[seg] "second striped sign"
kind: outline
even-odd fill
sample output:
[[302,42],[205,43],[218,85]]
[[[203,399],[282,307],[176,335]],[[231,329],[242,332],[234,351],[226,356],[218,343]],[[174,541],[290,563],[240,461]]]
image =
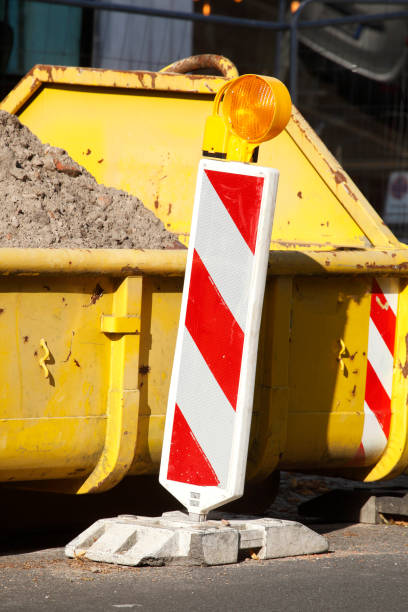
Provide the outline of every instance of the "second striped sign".
[[377,277],[372,280],[370,311],[368,330],[367,367],[365,386],[364,411],[364,424],[360,446],[355,459],[355,464],[370,465],[377,461],[384,451],[387,445],[390,431],[395,339],[399,288],[398,278]]

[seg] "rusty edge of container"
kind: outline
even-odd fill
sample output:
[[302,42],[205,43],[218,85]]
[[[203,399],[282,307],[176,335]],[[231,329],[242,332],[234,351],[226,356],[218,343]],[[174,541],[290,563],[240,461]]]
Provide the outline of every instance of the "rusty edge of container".
[[134,71],[119,71],[104,69],[71,67],[37,64],[26,74],[16,86],[4,99],[1,103],[1,108],[16,115],[24,104],[45,84],[75,87],[103,87],[136,90],[153,90],[167,92],[180,92],[192,94],[205,94],[214,96],[218,90],[228,79],[222,76],[180,74],[161,72],[153,72],[140,70]]
[[[187,253],[186,250],[77,249],[1,248],[0,253],[0,276],[78,275],[108,275],[116,277],[139,276],[184,276]],[[285,275],[341,275],[378,274],[403,276],[408,275],[408,247],[400,243],[400,248],[385,250],[375,249],[315,251],[286,251],[274,250],[269,253],[268,276]]]

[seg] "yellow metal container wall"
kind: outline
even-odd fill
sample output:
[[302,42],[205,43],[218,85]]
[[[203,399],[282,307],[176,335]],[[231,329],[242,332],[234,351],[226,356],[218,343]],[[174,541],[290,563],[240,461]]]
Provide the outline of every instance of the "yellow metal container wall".
[[[24,480],[78,476],[91,471],[103,449],[105,434],[110,352],[109,340],[97,328],[102,311],[112,312],[112,282],[106,278],[89,278],[73,279],[57,277],[41,278],[3,278],[0,287],[0,333],[3,340],[0,355],[1,379],[0,412],[1,442],[0,480]],[[47,378],[39,364],[45,353],[40,341],[42,337],[51,354],[45,363],[49,373]],[[105,293],[93,304],[99,286],[105,287]]]
[[[315,268],[313,276],[301,275],[299,268],[303,266],[303,274],[314,266],[294,265],[291,276],[288,265],[279,266],[279,257],[270,257],[272,274],[268,281],[259,349],[253,425],[248,465],[249,477],[264,479],[274,466],[279,468],[331,473],[368,481],[394,477],[407,468],[407,412],[408,374],[407,359],[408,295],[406,279],[395,281],[399,296],[391,403],[391,426],[386,448],[373,446],[363,460],[359,455],[365,421],[364,409],[367,368],[367,357],[372,277],[367,271],[364,251],[354,258],[354,265],[365,271],[359,276],[347,274],[348,265],[344,265],[349,254],[345,250],[341,261],[335,251],[328,257],[313,253],[314,263],[318,260],[322,268]],[[378,265],[391,275],[394,267],[385,262],[394,257],[406,262],[406,251],[388,253]],[[281,262],[286,259],[281,252]]]
[[[160,458],[166,404],[180,304],[185,252],[78,251],[17,250],[3,249],[1,264],[0,323],[3,327],[1,428],[0,477],[3,481],[65,479],[50,488],[79,492],[100,491],[115,485],[125,474],[156,473]],[[308,255],[310,268],[299,275],[299,263],[280,252],[272,253],[263,316],[248,476],[262,478],[279,466],[303,469],[347,468],[353,463],[362,435],[367,335],[371,274],[351,277],[349,267],[363,266],[365,252],[356,252],[352,263],[346,251]],[[406,438],[407,357],[405,335],[398,331],[395,397],[391,456],[379,473],[378,457],[366,470],[354,472],[357,477],[384,476],[403,469],[407,461]],[[406,253],[396,250],[384,255],[378,266],[388,273],[403,263]],[[338,338],[343,338],[351,359],[348,371],[341,370],[338,359]],[[50,374],[46,379],[39,362],[43,355],[42,338],[51,353],[45,364]],[[407,291],[404,286],[400,296],[401,319],[407,321]],[[329,277],[332,266],[336,277]],[[128,277],[129,271],[140,275]]]
[[[170,374],[179,313],[185,252],[79,251],[3,250],[0,265],[0,328],[5,339],[1,355],[3,392],[0,407],[0,480],[56,480],[50,487],[80,493],[105,490],[128,474],[154,473],[158,470]],[[408,258],[407,253],[296,111],[285,133],[260,148],[259,163],[277,167],[281,172],[261,333],[248,477],[262,479],[279,466],[300,469],[339,469],[360,479],[386,478],[403,471],[408,462],[407,441],[406,282],[401,278],[390,439],[385,452],[355,467],[353,463],[361,441],[364,422],[364,397],[370,293],[373,275],[405,276]],[[13,112],[45,142],[65,148],[73,158],[93,173],[99,181],[137,194],[187,244],[203,127],[215,92],[225,82],[224,78],[145,73],[122,73],[72,68],[36,67],[2,103],[1,108]],[[45,364],[51,375],[46,378],[39,362],[43,353],[42,338],[51,352]],[[352,368],[339,359],[340,340],[353,358]]]
[[[68,483],[54,484],[54,488],[77,492],[100,491],[114,485],[127,473],[152,473],[159,466],[167,396],[182,292],[182,277],[136,277],[116,278],[106,273],[101,275],[84,274],[75,275],[70,270],[82,254],[86,257],[87,251],[59,251],[64,270],[58,275],[29,274],[25,277],[3,277],[0,284],[0,334],[5,340],[0,356],[2,371],[2,388],[0,404],[0,481],[16,481],[70,479]],[[30,260],[35,269],[35,257],[42,254],[46,266],[52,256],[58,269],[58,262],[50,251],[37,250]],[[98,268],[103,270],[105,262],[112,252],[97,252]],[[121,267],[127,269],[126,250],[118,254],[125,257]]]

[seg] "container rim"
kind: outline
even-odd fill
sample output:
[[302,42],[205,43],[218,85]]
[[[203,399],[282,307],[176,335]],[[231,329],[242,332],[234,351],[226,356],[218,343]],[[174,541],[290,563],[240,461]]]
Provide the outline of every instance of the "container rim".
[[[187,258],[187,249],[163,250],[100,249],[72,249],[0,248],[0,276],[81,275],[107,275],[116,277],[141,276],[152,276],[183,277]],[[385,250],[375,249],[353,249],[333,248],[329,250],[272,250],[269,255],[268,276],[284,276],[371,275],[408,276],[408,247],[401,243],[398,248]]]

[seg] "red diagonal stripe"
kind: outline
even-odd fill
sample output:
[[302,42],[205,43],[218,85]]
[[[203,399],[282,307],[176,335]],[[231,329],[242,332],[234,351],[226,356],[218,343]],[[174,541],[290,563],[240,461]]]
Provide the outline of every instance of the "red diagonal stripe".
[[249,176],[210,170],[205,170],[207,176],[218,195],[250,249],[254,253],[255,249],[260,208],[261,203],[264,179],[260,177]]
[[217,486],[219,481],[209,461],[194,435],[177,404],[176,403],[175,409],[169,458],[167,478],[170,480],[187,483],[200,486]]
[[396,325],[396,316],[388,303],[385,296],[374,278],[373,282],[371,298],[371,307],[370,316],[392,355],[394,354],[395,335]]
[[377,375],[370,362],[367,360],[367,370],[365,396],[365,400],[370,408],[374,413],[383,430],[386,437],[388,440],[390,426],[391,412],[391,400],[381,383]]
[[197,252],[194,250],[186,317],[186,326],[202,356],[233,408],[236,409],[244,336],[243,332],[231,313],[205,267]]

